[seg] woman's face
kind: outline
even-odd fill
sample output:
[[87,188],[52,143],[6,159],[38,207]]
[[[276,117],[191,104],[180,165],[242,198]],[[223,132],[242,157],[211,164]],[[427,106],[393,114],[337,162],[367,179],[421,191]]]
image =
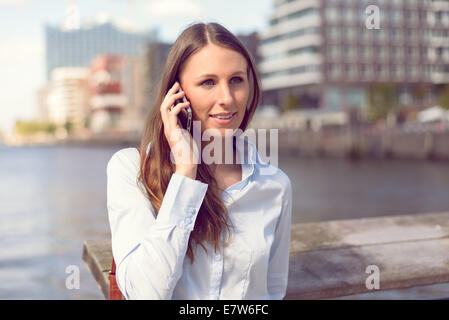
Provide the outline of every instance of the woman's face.
[[245,57],[236,51],[216,45],[209,44],[188,58],[183,65],[180,74],[180,83],[190,103],[193,113],[193,119],[201,122],[201,131],[208,129],[217,129],[223,137],[226,129],[238,129],[244,117],[249,95],[249,84],[247,74],[247,64]]

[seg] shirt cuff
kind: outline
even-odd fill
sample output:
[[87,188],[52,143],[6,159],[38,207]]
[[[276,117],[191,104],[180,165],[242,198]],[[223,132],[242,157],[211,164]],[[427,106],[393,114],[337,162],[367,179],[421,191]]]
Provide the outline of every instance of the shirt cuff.
[[197,180],[194,180],[185,176],[177,174],[172,174],[171,178],[166,191],[156,220],[158,224],[167,225],[176,225],[184,229],[193,230],[196,218],[206,193],[208,185]]

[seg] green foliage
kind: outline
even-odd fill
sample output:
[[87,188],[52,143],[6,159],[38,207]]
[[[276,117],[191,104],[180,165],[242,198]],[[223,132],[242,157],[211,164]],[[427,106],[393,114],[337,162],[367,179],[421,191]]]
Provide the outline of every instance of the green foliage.
[[369,88],[367,96],[367,107],[366,114],[369,120],[376,121],[382,119],[386,119],[389,114],[394,111],[398,104],[398,98],[397,89],[395,85],[390,83],[379,83],[375,84]]
[[300,107],[300,98],[294,95],[288,95],[284,100],[282,104],[282,112],[285,112],[297,109],[301,108]]
[[442,92],[440,94],[438,99],[439,103],[440,106],[445,109],[449,110],[449,85],[446,85],[446,86]]
[[64,127],[66,129],[67,133],[71,133],[73,131],[74,125],[70,120],[69,120],[65,122]]
[[87,117],[84,121],[84,128],[89,128],[90,126],[91,121],[90,117]]
[[56,131],[57,127],[56,125],[50,122],[36,121],[27,121],[17,120],[15,124],[15,126],[14,130],[17,134],[22,135],[32,135],[38,133],[45,133],[52,134]]

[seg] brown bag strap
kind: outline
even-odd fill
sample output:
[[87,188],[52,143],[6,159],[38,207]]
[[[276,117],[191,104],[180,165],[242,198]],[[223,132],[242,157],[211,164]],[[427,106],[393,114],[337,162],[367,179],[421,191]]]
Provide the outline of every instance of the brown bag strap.
[[116,266],[114,258],[112,260],[112,264],[111,269],[109,274],[111,275],[115,275],[116,273]]
[[122,294],[117,284],[116,279],[116,265],[113,257],[112,262],[111,269],[109,275],[109,300],[122,300]]

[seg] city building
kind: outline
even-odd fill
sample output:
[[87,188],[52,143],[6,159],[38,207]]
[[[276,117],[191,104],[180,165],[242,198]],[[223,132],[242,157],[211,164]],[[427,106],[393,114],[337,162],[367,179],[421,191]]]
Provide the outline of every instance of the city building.
[[256,64],[257,65],[258,65],[260,61],[260,57],[258,52],[258,48],[260,44],[259,34],[256,32],[252,32],[252,33],[245,35],[246,34],[241,34],[237,35],[237,37],[245,46],[252,56]]
[[46,61],[47,79],[49,79],[51,71],[55,68],[60,67],[86,67],[97,55],[102,54],[119,55],[131,58],[137,58],[143,55],[148,45],[157,38],[157,30],[142,32],[129,31],[119,27],[110,22],[99,23],[90,25],[85,24],[80,26],[75,22],[71,20],[67,21],[63,27],[46,25],[45,30],[46,52]]
[[129,105],[129,101],[123,91],[123,57],[119,56],[104,55],[100,55],[92,61],[90,68],[89,86],[90,90],[90,115],[89,126],[93,133],[100,133],[115,130],[121,130],[120,123],[122,117]]
[[89,93],[88,82],[89,72],[88,68],[74,67],[56,68],[51,72],[51,76],[49,88],[44,90],[50,90],[43,94],[44,99],[46,96],[46,111],[43,111],[49,121],[54,123],[59,126],[70,126],[72,129],[77,130],[85,127],[85,121],[89,113]]
[[144,87],[145,100],[144,113],[151,109],[156,98],[157,92],[161,78],[163,69],[167,59],[170,50],[172,45],[171,43],[167,43],[156,41],[148,45],[145,55],[144,74],[145,72],[145,89]]
[[36,103],[37,107],[36,114],[36,120],[44,122],[48,122],[49,120],[48,107],[48,98],[51,91],[51,88],[49,84],[46,84],[37,89],[36,94]]
[[[437,93],[445,83],[449,83],[449,1],[438,0],[274,0],[274,8],[270,17],[269,26],[261,35],[259,71],[262,79],[263,96],[262,103],[268,105],[276,105],[281,107],[293,96],[298,99],[300,108],[321,108],[331,110],[345,110],[364,107],[369,86],[378,83],[391,83],[398,87],[399,94],[398,99],[403,106],[418,102],[424,107],[434,102]],[[379,25],[372,23],[377,17]]]
[[127,100],[127,106],[120,122],[121,127],[128,132],[132,132],[138,136],[142,131],[147,111],[146,87],[148,81],[145,72],[147,66],[145,56],[137,58],[124,58],[123,61],[121,79],[122,87],[122,91]]
[[108,131],[141,131],[143,120],[142,115],[146,106],[145,88],[146,64],[145,56],[148,45],[157,39],[157,29],[142,31],[131,30],[111,23],[106,16],[98,16],[95,23],[80,22],[78,6],[76,0],[68,0],[65,19],[60,26],[45,25],[46,59],[46,72],[49,83],[37,91],[38,119],[54,122],[59,125],[69,122],[78,127],[86,127],[97,133]]

